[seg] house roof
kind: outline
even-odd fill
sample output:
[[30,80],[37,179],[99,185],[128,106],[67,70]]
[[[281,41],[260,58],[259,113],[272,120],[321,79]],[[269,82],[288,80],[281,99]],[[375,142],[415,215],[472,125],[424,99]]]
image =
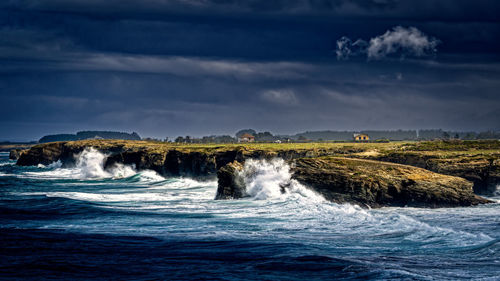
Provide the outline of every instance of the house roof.
[[246,133],[244,133],[244,134],[239,137],[242,138],[254,138],[254,136],[250,134]]

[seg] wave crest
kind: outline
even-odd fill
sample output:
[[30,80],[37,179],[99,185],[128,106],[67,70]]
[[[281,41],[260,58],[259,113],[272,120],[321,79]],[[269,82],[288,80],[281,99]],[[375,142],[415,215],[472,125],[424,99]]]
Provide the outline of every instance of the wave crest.
[[154,171],[150,170],[146,170],[138,172],[135,168],[135,165],[126,165],[119,163],[114,164],[113,166],[106,169],[104,167],[108,155],[100,152],[94,148],[87,148],[75,156],[76,160],[75,166],[70,168],[62,168],[62,163],[58,161],[46,166],[42,165],[38,166],[41,170],[35,172],[29,171],[24,173],[24,177],[29,177],[51,179],[68,179],[87,180],[110,179],[121,179],[135,177],[135,176],[139,177],[139,181],[149,182],[147,183],[162,181],[166,179],[164,178]]
[[286,199],[292,197],[306,199],[318,203],[325,202],[325,199],[320,195],[291,178],[290,167],[283,159],[278,158],[270,160],[256,160],[250,159],[245,162],[244,169],[241,174],[245,180],[247,194],[248,194],[255,199]]

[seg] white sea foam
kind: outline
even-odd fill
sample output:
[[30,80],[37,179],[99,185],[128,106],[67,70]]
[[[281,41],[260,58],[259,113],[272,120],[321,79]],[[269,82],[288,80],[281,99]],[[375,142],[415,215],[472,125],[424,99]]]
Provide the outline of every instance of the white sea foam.
[[153,202],[164,201],[168,200],[168,193],[118,193],[114,194],[110,193],[96,193],[74,192],[49,192],[44,194],[45,196],[50,197],[58,197],[71,199],[92,202]]
[[245,178],[246,190],[249,195],[256,199],[275,199],[293,197],[300,197],[305,198],[316,203],[325,202],[325,199],[320,195],[302,185],[295,180],[291,179],[290,166],[282,159],[277,158],[272,160],[256,160],[250,159],[245,162],[244,169],[241,175]]
[[[90,189],[71,189],[66,186],[58,190],[22,194],[64,198],[93,203],[100,208],[108,208],[139,212],[144,211],[161,213],[166,215],[151,217],[148,224],[138,221],[111,222],[102,220],[102,224],[83,224],[78,227],[101,227],[108,230],[112,228],[119,232],[127,231],[133,228],[138,231],[165,233],[169,235],[185,235],[187,230],[191,235],[248,238],[269,237],[306,241],[323,246],[339,243],[338,238],[360,240],[351,247],[366,248],[381,241],[380,247],[404,247],[406,241],[419,248],[452,247],[467,247],[489,242],[493,238],[479,232],[474,233],[446,224],[437,224],[433,221],[429,222],[424,218],[442,216],[444,221],[451,212],[456,218],[465,215],[473,218],[496,211],[487,207],[447,209],[390,208],[368,210],[352,204],[338,204],[327,201],[320,195],[291,179],[290,168],[282,159],[266,160],[247,160],[242,173],[247,186],[247,193],[252,197],[235,200],[212,200],[218,184],[214,181],[202,182],[187,178],[177,178],[165,179],[152,171],[135,172],[131,166],[117,171],[103,169],[105,156],[91,150],[81,155],[74,168],[54,168],[33,173],[38,175],[50,172],[50,177],[76,179],[77,184],[81,178],[110,178],[104,181],[89,181]],[[127,174],[127,169],[133,170],[132,177],[119,179]],[[91,185],[103,184],[102,190]],[[177,219],[188,213],[190,218]],[[168,216],[175,213],[175,220]]]
[[57,161],[52,163],[48,165],[40,164],[37,165],[37,168],[43,168],[41,169],[47,168],[51,169],[60,168],[62,166],[62,162],[59,160]]
[[106,169],[103,168],[108,155],[102,153],[93,148],[87,148],[79,154],[75,156],[76,160],[75,166],[70,168],[62,168],[62,162],[58,161],[46,166],[41,164],[38,165],[39,170],[35,171],[24,171],[16,176],[22,178],[47,179],[66,179],[87,180],[118,179],[129,178],[137,175],[138,177],[134,180],[144,184],[160,182],[166,180],[164,178],[154,171],[150,170],[136,171],[134,165],[126,165],[119,163],[117,163]]
[[263,228],[263,235],[276,229],[284,231],[296,231],[302,229],[313,236],[329,239],[333,236],[349,234],[355,236],[365,237],[372,236],[376,237],[383,236],[403,235],[409,241],[420,243],[425,247],[430,243],[450,244],[457,246],[468,246],[489,241],[493,238],[483,234],[474,234],[464,231],[456,231],[452,229],[440,226],[434,226],[398,212],[394,212],[394,208],[385,208],[377,210],[368,210],[352,204],[338,204],[327,201],[320,195],[291,178],[290,169],[286,162],[281,159],[271,160],[247,160],[241,174],[245,180],[247,192],[251,197],[237,200],[221,201],[224,207],[220,209],[214,209],[213,212],[225,217],[234,218],[245,221],[251,221],[255,219],[269,221],[265,226],[257,222],[258,227]]
[[128,177],[132,176],[136,174],[134,167],[125,165],[118,163],[109,169],[105,171],[104,166],[107,155],[100,152],[93,148],[87,148],[76,156],[77,161],[76,162],[75,170],[78,171],[78,177],[83,179],[94,178],[121,178]]
[[500,196],[500,184],[498,185],[497,185],[494,192],[493,193],[494,196],[497,197],[495,196]]

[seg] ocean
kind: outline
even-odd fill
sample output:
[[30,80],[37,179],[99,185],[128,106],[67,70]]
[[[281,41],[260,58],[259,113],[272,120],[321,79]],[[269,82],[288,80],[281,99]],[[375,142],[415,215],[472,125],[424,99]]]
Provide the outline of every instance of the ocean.
[[332,203],[294,181],[286,193],[281,193],[279,183],[290,178],[289,167],[281,160],[247,162],[245,169],[252,169],[255,176],[247,181],[247,190],[251,197],[237,200],[215,200],[217,180],[199,181],[188,178],[165,178],[153,171],[136,171],[133,166],[119,166],[106,172],[102,167],[106,155],[88,149],[79,157],[75,167],[63,169],[59,162],[46,166],[19,167],[4,153],[0,153],[0,279],[63,280],[321,280],[500,280],[500,193],[488,197],[497,203],[473,207],[432,209],[414,208],[396,208],[364,209],[354,205]]

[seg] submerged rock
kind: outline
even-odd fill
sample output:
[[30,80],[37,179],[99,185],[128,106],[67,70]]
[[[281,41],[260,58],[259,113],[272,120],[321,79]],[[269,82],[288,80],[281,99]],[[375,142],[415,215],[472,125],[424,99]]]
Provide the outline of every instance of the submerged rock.
[[320,193],[328,200],[339,203],[347,202],[365,205],[372,207],[391,206],[440,207],[468,206],[491,202],[473,193],[472,183],[462,178],[438,174],[424,169],[403,165],[370,160],[334,157],[321,157],[319,158],[305,158],[296,160],[292,170],[294,179]]
[[243,165],[236,161],[230,163],[219,169],[217,173],[218,179],[218,187],[215,199],[217,200],[224,199],[235,199],[242,198],[247,196],[245,183],[241,173],[243,170]]

